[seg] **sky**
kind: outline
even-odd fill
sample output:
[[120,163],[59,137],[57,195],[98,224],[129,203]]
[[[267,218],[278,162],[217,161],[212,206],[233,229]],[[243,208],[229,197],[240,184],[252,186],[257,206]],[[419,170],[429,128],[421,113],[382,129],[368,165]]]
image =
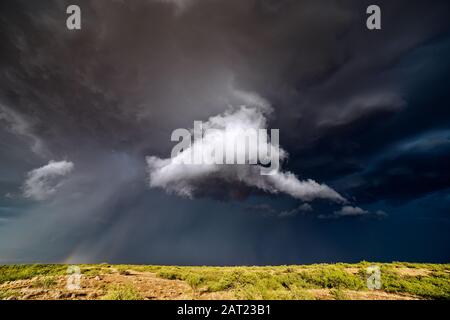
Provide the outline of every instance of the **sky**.
[[[157,0],[38,1],[10,0],[0,2],[0,263],[56,262],[61,263],[118,263],[200,265],[265,265],[373,261],[450,262],[450,13],[448,0],[373,1],[357,0],[326,1],[300,0]],[[231,129],[279,129],[280,166],[270,175],[261,175],[262,164],[180,165],[173,162],[170,154],[177,142],[171,140],[171,133],[177,128],[194,129],[194,120],[222,132]],[[366,7],[376,3],[381,9],[382,30],[366,29]],[[66,29],[67,7],[73,3],[81,7],[81,30]],[[193,147],[218,143],[213,134],[193,143]],[[273,139],[265,145],[273,148]]]

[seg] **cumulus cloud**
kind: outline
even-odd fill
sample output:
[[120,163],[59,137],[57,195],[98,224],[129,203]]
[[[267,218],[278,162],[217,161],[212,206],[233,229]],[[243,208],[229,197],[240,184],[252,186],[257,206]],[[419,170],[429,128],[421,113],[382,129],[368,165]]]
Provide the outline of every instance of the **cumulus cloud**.
[[335,211],[335,213],[336,215],[341,216],[359,216],[364,215],[369,213],[368,211],[358,207],[349,206],[345,206],[340,209],[341,210]]
[[71,173],[74,167],[74,163],[67,161],[51,161],[46,165],[28,172],[28,176],[23,186],[24,197],[39,201],[46,200],[55,193],[62,186],[64,177]]
[[[211,188],[211,181],[219,181],[219,187],[223,188],[220,183],[225,183],[230,189],[238,185],[242,185],[268,193],[276,194],[283,193],[297,199],[308,201],[320,198],[340,202],[346,201],[341,195],[327,185],[319,183],[311,179],[301,180],[293,173],[288,171],[284,172],[280,170],[280,166],[275,166],[269,175],[260,174],[266,169],[259,164],[246,162],[246,164],[219,164],[215,161],[201,164],[193,164],[188,162],[192,154],[206,150],[210,154],[216,154],[210,150],[217,150],[217,145],[236,145],[243,140],[242,132],[246,132],[250,129],[258,130],[267,128],[266,112],[268,108],[262,108],[242,106],[236,109],[231,109],[219,115],[212,117],[207,121],[203,123],[204,133],[202,138],[194,140],[191,145],[171,158],[164,159],[154,156],[146,157],[148,168],[150,187],[154,188],[158,187],[183,197],[192,198],[201,193],[203,188]],[[287,152],[277,145],[265,134],[264,139],[258,139],[257,148],[257,154],[261,155],[260,151],[265,150],[270,152],[262,152],[262,154],[270,154],[272,168],[273,159],[279,158],[281,161],[287,158]],[[236,158],[245,157],[245,148],[236,150]]]
[[359,207],[347,205],[348,206],[344,206],[339,210],[335,211],[332,215],[320,215],[319,218],[324,219],[333,219],[345,217],[377,217],[381,218],[387,216],[387,214],[383,211],[379,210],[375,212],[371,212],[367,210],[365,210]]

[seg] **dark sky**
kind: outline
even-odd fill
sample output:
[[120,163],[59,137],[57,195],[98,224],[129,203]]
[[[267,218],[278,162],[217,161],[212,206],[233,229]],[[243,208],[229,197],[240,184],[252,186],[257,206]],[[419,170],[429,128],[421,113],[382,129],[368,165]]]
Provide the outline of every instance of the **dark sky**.
[[[0,2],[0,263],[29,262],[185,264],[283,264],[369,260],[381,261],[450,262],[450,2],[446,0],[373,1],[227,0],[140,0],[52,1],[4,0]],[[164,171],[153,167],[146,156],[164,163],[175,143],[169,137],[175,128],[192,128],[195,120],[206,121],[229,110],[233,122],[240,120],[240,106],[252,107],[249,117],[263,117],[269,128],[280,128],[280,145],[288,154],[276,178],[263,178],[250,169],[232,167],[202,174],[189,171],[171,173],[155,182],[155,175]],[[372,3],[382,7],[382,30],[371,31],[366,28],[366,7]],[[66,29],[67,5],[78,4],[82,12],[82,30]],[[311,187],[313,196],[304,193]]]

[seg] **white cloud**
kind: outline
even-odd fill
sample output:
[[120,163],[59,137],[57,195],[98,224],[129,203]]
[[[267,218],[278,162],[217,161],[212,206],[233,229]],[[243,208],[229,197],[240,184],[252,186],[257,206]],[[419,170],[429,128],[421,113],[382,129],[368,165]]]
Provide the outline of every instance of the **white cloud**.
[[379,210],[375,212],[371,212],[367,210],[365,210],[359,207],[351,206],[344,206],[339,210],[334,212],[333,214],[329,215],[319,215],[318,217],[322,219],[334,219],[346,217],[369,217],[376,218],[374,217],[382,218],[387,216],[387,213],[383,211]]
[[[219,180],[228,184],[243,184],[248,187],[254,188],[273,194],[283,193],[305,201],[309,201],[319,198],[343,203],[347,201],[339,194],[325,184],[320,184],[311,179],[301,180],[293,173],[281,171],[279,167],[275,169],[272,175],[260,175],[261,166],[245,164],[237,165],[205,164],[186,164],[183,159],[191,156],[193,150],[197,148],[204,150],[215,150],[215,146],[219,143],[219,137],[228,139],[225,143],[236,143],[242,136],[233,133],[249,129],[265,129],[267,124],[265,113],[271,111],[266,105],[262,108],[242,106],[238,108],[210,118],[202,124],[204,129],[214,129],[215,133],[206,133],[201,140],[196,140],[192,145],[173,158],[162,159],[154,156],[146,157],[149,176],[149,186],[162,188],[168,192],[190,198],[194,197],[197,191],[201,191],[202,187],[206,182]],[[269,140],[264,144],[258,144],[258,149],[266,148],[277,154],[281,160],[288,158],[286,153],[281,147],[275,148]],[[252,101],[257,101],[262,99],[251,98]]]
[[369,213],[368,211],[358,207],[349,206],[345,206],[340,209],[341,210],[335,211],[335,215],[340,216],[359,216],[364,215]]
[[51,160],[47,165],[33,170],[28,173],[27,178],[23,186],[24,197],[39,201],[46,200],[56,192],[63,184],[63,178],[73,171],[74,166],[73,162],[63,161],[56,162]]

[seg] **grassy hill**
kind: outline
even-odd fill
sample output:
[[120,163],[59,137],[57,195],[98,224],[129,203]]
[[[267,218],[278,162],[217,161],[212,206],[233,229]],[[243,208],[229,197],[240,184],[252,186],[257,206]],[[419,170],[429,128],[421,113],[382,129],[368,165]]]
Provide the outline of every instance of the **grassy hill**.
[[[194,267],[98,264],[100,265],[79,265],[81,273],[80,289],[68,289],[67,265],[10,265],[0,266],[0,299],[109,299],[113,300],[168,299],[337,299],[362,299],[366,300],[393,299],[450,299],[450,264],[384,263],[361,262],[357,264],[326,264],[254,267],[218,267],[198,266]],[[381,286],[379,290],[369,290],[367,286],[367,268],[372,265],[379,266],[381,273]]]

